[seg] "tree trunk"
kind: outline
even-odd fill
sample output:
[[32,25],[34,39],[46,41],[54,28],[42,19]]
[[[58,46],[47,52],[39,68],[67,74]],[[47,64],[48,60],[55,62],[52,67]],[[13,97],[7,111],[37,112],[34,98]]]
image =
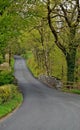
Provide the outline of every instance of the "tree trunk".
[[11,50],[9,50],[9,66],[11,63],[11,59],[12,53],[11,55]]
[[73,85],[73,84],[75,80],[75,66],[76,56],[77,48],[74,48],[72,49],[71,50],[67,55],[66,57],[67,65],[67,84],[69,85]]

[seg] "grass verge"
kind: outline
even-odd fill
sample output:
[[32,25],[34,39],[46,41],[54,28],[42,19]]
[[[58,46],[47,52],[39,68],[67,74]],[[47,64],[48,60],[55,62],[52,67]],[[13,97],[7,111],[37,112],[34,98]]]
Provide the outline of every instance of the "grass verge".
[[80,90],[76,89],[72,89],[62,88],[62,91],[65,92],[69,93],[78,94],[80,95]]
[[[14,97],[5,102],[0,104],[0,119],[1,119],[6,116],[14,110],[21,104],[23,100],[23,96],[22,95],[18,89],[16,89],[16,94],[13,96]],[[12,84],[11,87],[13,86]],[[15,87],[17,88],[16,85]]]

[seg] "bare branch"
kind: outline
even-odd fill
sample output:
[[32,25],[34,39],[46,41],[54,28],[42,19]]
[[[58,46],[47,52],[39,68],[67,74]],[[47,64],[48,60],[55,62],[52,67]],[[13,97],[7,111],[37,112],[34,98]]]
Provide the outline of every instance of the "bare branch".
[[71,18],[71,22],[73,20],[74,14],[77,7],[76,4],[73,9],[72,15]]
[[65,55],[66,55],[67,52],[66,51],[65,47],[62,45],[61,44],[58,38],[57,32],[56,31],[53,25],[52,24],[51,18],[50,13],[51,15],[50,4],[50,0],[48,0],[47,4],[48,14],[48,20],[49,26],[54,36],[56,45],[62,50]]
[[62,4],[60,6],[64,14],[64,17],[69,27],[71,27],[71,24],[69,19],[67,15],[67,13],[65,9]]
[[78,11],[77,21],[79,24],[80,20],[80,1],[78,0],[76,0],[76,3]]

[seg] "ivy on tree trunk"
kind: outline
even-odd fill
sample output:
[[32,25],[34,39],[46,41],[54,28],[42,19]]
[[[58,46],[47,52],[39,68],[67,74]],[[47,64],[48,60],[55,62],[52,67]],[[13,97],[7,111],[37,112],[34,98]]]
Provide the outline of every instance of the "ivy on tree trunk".
[[73,49],[72,49],[70,53],[68,53],[66,57],[67,65],[67,82],[71,84],[73,84],[75,80],[75,68],[76,56],[77,48]]
[[[55,43],[58,47],[63,53],[65,56],[65,57],[67,64],[67,83],[71,83],[73,84],[75,80],[75,71],[76,55],[77,49],[79,45],[79,39],[77,38],[78,32],[78,28],[80,21],[80,1],[78,0],[75,1],[75,2],[72,0],[72,2],[69,1],[57,2],[54,1],[53,5],[52,2],[49,0],[47,0],[47,5],[48,15],[47,19],[48,17],[48,23],[52,33],[55,39]],[[67,40],[68,41],[62,40],[65,39],[64,34],[64,33],[66,34]],[[61,36],[61,37],[59,36],[60,34]],[[76,14],[76,18],[75,16]]]

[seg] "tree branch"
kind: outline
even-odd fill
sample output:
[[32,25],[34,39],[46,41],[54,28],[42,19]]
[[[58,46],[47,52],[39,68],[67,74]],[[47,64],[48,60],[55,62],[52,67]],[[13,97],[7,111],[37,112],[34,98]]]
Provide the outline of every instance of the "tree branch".
[[73,20],[74,14],[77,7],[76,4],[73,9],[73,11],[71,17],[71,22]]
[[80,1],[78,0],[76,0],[76,3],[78,10],[77,22],[79,23],[80,21]]
[[65,55],[67,54],[65,53],[67,53],[65,48],[60,42],[58,38],[57,32],[56,31],[52,24],[51,18],[50,13],[51,15],[50,4],[50,0],[48,0],[47,4],[48,14],[48,20],[49,26],[54,36],[56,45],[62,50]]
[[71,27],[71,24],[66,12],[66,11],[63,6],[62,3],[60,6],[64,14],[64,17],[69,27]]

